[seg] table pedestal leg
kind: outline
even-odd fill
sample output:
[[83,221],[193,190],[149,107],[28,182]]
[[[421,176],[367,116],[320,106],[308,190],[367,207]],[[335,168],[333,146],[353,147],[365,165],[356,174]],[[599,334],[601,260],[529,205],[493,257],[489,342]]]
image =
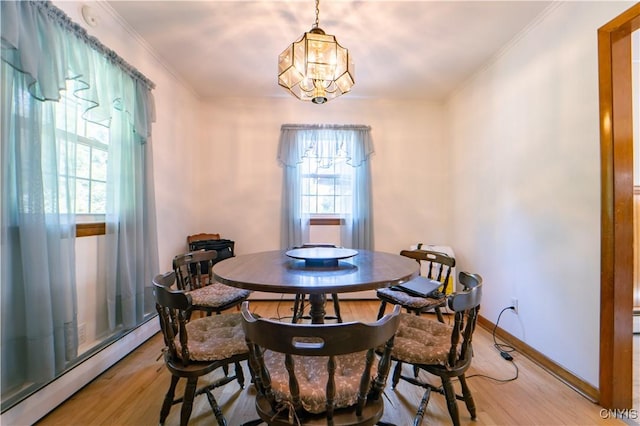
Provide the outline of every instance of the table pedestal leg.
[[310,310],[310,315],[312,324],[323,324],[324,322],[325,313],[326,295],[324,294],[309,294]]

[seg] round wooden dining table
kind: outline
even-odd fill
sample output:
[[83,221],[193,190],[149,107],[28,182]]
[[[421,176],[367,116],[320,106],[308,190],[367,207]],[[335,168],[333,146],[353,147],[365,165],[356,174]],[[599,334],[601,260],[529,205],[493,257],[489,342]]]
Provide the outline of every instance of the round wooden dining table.
[[[249,290],[276,293],[301,294],[309,294],[311,323],[319,324],[324,322],[326,294],[353,292],[369,290],[401,284],[417,276],[419,272],[419,264],[407,257],[389,253],[364,250],[353,250],[344,257],[337,256],[331,259],[308,259],[292,257],[292,251],[278,250],[239,255],[216,263],[212,270],[215,279],[224,284]],[[343,253],[338,249],[337,254]]]

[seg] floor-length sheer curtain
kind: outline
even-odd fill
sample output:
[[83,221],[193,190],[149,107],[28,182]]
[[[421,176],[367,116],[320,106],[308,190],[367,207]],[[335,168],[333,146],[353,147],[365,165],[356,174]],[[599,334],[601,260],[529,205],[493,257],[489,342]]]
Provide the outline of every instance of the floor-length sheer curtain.
[[309,242],[309,214],[302,206],[301,167],[303,159],[310,156],[328,161],[338,155],[345,157],[347,164],[354,168],[354,176],[351,189],[351,208],[342,215],[341,238],[341,245],[350,248],[372,250],[374,245],[373,236],[372,190],[371,185],[370,156],[374,153],[370,126],[353,125],[282,125],[277,158],[283,168],[283,185],[281,227],[281,248],[290,248]]
[[[58,162],[70,162],[69,158],[57,158],[53,107],[30,96],[24,76],[2,63],[2,124],[2,212],[1,239],[2,243],[1,276],[2,390],[29,383],[42,383],[55,377],[77,354],[77,338],[75,276],[75,221],[70,198],[74,192],[61,185],[57,177]],[[67,196],[58,202],[60,192],[66,192]]]
[[2,46],[0,110],[1,114],[1,219],[1,307],[2,409],[8,408],[18,391],[30,392],[57,377],[77,360],[78,350],[75,241],[76,221],[75,207],[76,177],[69,171],[76,167],[73,135],[76,123],[75,113],[63,114],[54,110],[64,90],[82,110],[80,118],[109,128],[107,227],[105,269],[119,272],[107,278],[108,299],[116,301],[109,306],[112,329],[130,328],[140,323],[146,309],[150,313],[151,279],[158,270],[150,138],[154,111],[151,82],[75,24],[59,9],[48,2],[1,1],[0,5]]
[[112,118],[112,128],[110,134],[109,165],[107,183],[106,243],[107,257],[107,298],[109,327],[112,331],[121,326],[127,330],[142,322],[144,318],[155,306],[150,286],[152,277],[159,272],[158,260],[151,144],[142,142],[139,136],[122,122],[124,115]]

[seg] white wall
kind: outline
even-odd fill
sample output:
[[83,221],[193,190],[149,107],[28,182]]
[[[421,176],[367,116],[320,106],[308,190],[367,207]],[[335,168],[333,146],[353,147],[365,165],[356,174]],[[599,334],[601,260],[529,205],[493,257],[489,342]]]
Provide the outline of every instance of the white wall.
[[371,160],[372,171],[375,248],[381,251],[396,252],[420,240],[442,245],[449,241],[448,207],[450,202],[447,187],[449,144],[445,137],[446,122],[442,105],[415,101],[388,101],[343,97],[322,105],[303,103],[284,93],[283,97],[272,99],[232,99],[205,101],[202,118],[205,138],[201,151],[204,162],[201,178],[211,181],[211,196],[203,199],[208,230],[235,240],[237,254],[279,248],[280,216],[282,185],[282,170],[277,161],[277,151],[281,125],[287,123],[311,123],[363,124],[371,126],[375,152]]
[[482,70],[453,96],[449,104],[453,164],[451,190],[454,195],[452,231],[452,243],[460,260],[484,277],[483,315],[494,322],[502,308],[509,306],[513,296],[519,301],[519,316],[504,314],[500,326],[594,386],[598,387],[600,255],[600,181],[597,29],[629,7],[629,2],[566,2],[554,6],[545,17],[504,50],[496,60]]

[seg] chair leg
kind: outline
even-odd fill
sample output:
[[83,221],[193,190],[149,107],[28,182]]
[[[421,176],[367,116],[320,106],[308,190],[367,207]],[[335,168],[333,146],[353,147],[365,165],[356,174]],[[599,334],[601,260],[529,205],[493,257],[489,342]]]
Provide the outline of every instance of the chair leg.
[[185,388],[182,406],[181,411],[181,415],[180,422],[181,426],[187,426],[192,410],[196,390],[197,382],[197,378],[188,378]]
[[303,314],[304,302],[305,295],[303,294],[297,294],[296,293],[294,302],[292,319],[292,323],[297,323],[301,318]]
[[163,425],[170,411],[174,399],[176,386],[180,377],[172,375],[171,377],[171,381],[169,389],[166,394],[163,403],[161,410],[159,424]]
[[434,310],[435,310],[436,315],[439,322],[444,323],[445,323],[443,315],[439,306],[436,306]]
[[463,397],[464,400],[472,420],[476,420],[476,409],[474,401],[467,383],[466,378],[463,373],[459,378],[461,385]]
[[386,308],[386,301],[382,300],[381,303],[377,317],[378,320],[382,318],[384,315]]
[[235,372],[236,378],[239,384],[241,389],[244,389],[244,383],[245,381],[244,372],[239,362],[235,362]]
[[396,364],[393,372],[392,379],[392,389],[395,389],[401,377],[402,363],[401,361],[396,361]]
[[333,301],[335,315],[338,322],[338,323],[342,323],[343,321],[341,315],[340,309],[338,296],[336,293],[332,293],[332,297]]
[[207,389],[205,392],[208,400],[216,419],[219,426],[227,426],[227,423],[220,408],[211,391]]
[[458,414],[457,401],[455,391],[452,383],[449,377],[442,377],[443,388],[447,404],[447,406],[452,422],[454,426],[460,426],[459,413]]
[[431,392],[431,388],[427,387],[423,395],[423,397],[418,407],[414,421],[413,426],[421,426],[423,418],[426,412],[426,408],[428,404],[430,397]]

